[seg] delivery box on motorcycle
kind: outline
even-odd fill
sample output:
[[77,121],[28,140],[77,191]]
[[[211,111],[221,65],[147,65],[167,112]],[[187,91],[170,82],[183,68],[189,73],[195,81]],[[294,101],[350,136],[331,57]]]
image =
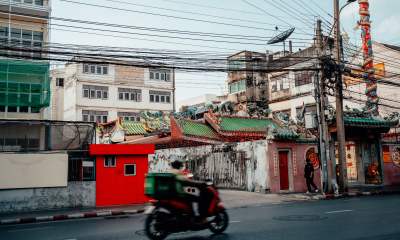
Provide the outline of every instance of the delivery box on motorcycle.
[[157,199],[172,199],[178,196],[178,194],[177,189],[181,188],[180,183],[180,182],[175,180],[175,175],[170,173],[148,173],[144,176],[146,176],[145,185],[145,195],[146,195],[151,198]]

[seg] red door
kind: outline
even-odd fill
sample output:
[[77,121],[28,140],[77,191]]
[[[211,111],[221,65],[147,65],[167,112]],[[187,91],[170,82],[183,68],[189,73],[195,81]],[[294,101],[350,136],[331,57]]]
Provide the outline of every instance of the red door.
[[279,164],[280,182],[280,190],[287,190],[289,189],[289,185],[288,166],[288,152],[279,152]]

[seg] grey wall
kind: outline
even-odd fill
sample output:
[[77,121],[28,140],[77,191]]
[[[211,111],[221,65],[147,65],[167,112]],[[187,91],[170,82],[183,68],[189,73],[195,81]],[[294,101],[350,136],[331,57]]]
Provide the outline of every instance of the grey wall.
[[179,148],[156,150],[154,155],[149,155],[149,172],[164,172],[171,168],[169,163],[171,156],[178,156],[185,160],[189,160],[193,156],[208,156],[212,154],[235,152],[243,152],[246,163],[247,174],[247,185],[246,190],[251,191],[258,191],[259,188],[269,188],[270,186],[268,158],[268,144],[267,140],[259,140],[261,141],[244,142],[228,144],[201,146],[197,147]]
[[41,209],[58,208],[74,207],[95,206],[96,202],[96,181],[88,181],[86,182],[68,182],[68,187],[42,188],[21,189],[5,190],[0,190],[0,212],[17,211],[24,211]]

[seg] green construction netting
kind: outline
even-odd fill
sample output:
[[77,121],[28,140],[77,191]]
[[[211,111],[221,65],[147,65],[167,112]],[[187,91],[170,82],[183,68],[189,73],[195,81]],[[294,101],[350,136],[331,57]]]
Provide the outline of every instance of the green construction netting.
[[31,107],[33,112],[38,112],[41,108],[50,106],[50,85],[49,70],[50,66],[49,62],[39,62],[10,59],[0,59],[0,106],[19,107]]

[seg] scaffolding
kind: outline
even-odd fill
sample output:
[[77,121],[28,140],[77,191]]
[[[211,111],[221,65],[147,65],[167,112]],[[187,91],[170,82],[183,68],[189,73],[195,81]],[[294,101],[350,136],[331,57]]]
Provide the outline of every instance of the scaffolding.
[[17,107],[19,108],[19,112],[28,112],[31,107],[31,113],[39,112],[41,108],[50,106],[50,81],[49,74],[50,62],[45,62],[29,61],[10,59],[0,59],[0,104],[1,110],[6,111],[4,107],[9,107],[7,112],[17,112]]

